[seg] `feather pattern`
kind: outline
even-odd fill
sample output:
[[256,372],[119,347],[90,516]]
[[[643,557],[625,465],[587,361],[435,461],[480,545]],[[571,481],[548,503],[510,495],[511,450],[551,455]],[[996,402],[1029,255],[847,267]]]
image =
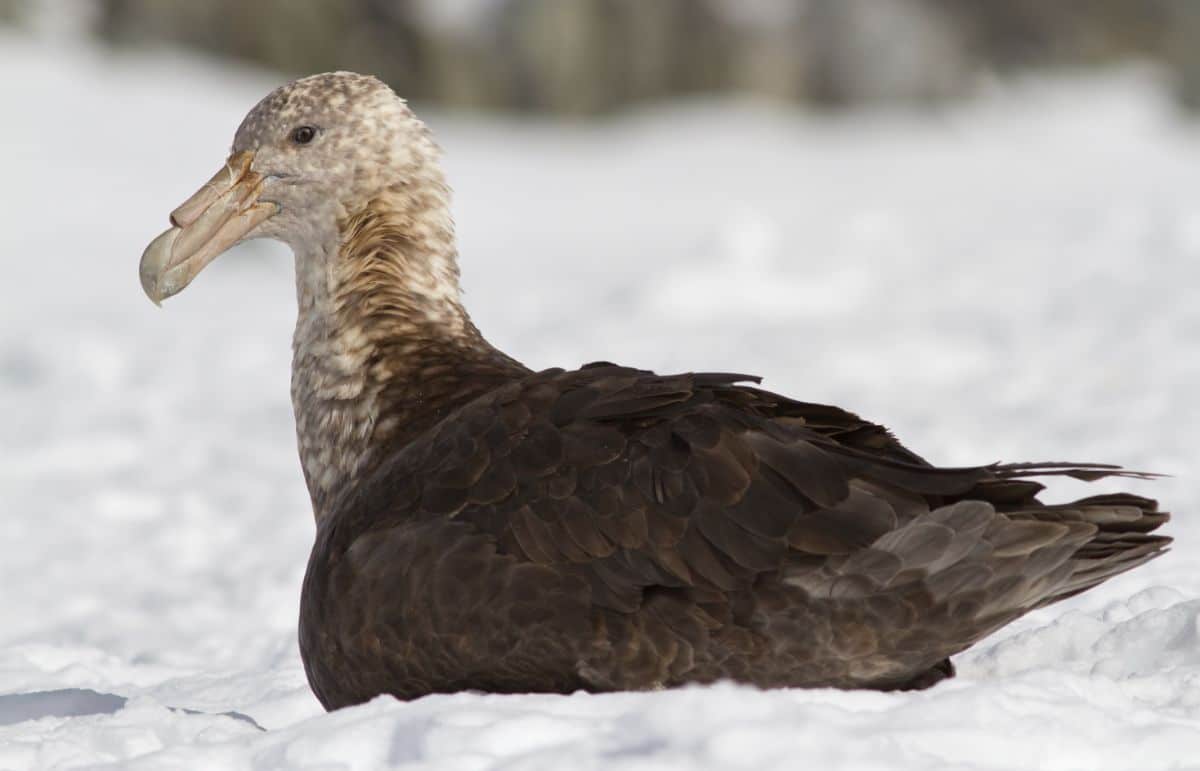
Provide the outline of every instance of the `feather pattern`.
[[[298,305],[292,384],[299,451],[318,527],[301,598],[300,645],[309,681],[324,706],[333,709],[387,693],[402,698],[467,689],[501,692],[648,689],[727,678],[756,685],[894,689],[926,687],[954,673],[948,658],[1021,614],[1076,594],[1161,554],[1171,541],[1152,532],[1168,519],[1153,500],[1121,493],[1045,505],[1037,477],[1150,477],[1107,465],[1053,462],[938,468],[901,445],[888,430],[836,407],[796,401],[760,388],[757,377],[731,373],[660,374],[599,362],[576,369],[533,372],[486,342],[463,308],[449,193],[430,132],[384,83],[349,72],[302,78],[271,93],[246,116],[234,139],[233,153],[256,218],[241,235],[283,239],[295,252]],[[143,262],[143,286],[155,301],[166,297],[163,246],[206,231],[184,229],[152,243]],[[188,211],[211,199],[211,183],[180,209]],[[296,125],[309,128],[305,142],[292,141]]]
[[[695,373],[667,376],[607,364],[518,375],[468,402],[392,455],[358,486],[345,490],[322,520],[306,580],[302,644],[312,685],[328,708],[353,703],[385,691],[404,698],[465,688],[499,691],[652,688],[730,678],[763,686],[924,687],[952,672],[946,659],[1023,613],[1077,593],[1161,553],[1170,539],[1148,533],[1168,519],[1150,499],[1116,493],[1053,506],[1038,502],[1035,475],[1142,476],[1106,465],[1053,463],[934,468],[900,445],[887,431],[836,408],[793,401],[738,382],[745,376]],[[418,490],[396,495],[397,478]]]

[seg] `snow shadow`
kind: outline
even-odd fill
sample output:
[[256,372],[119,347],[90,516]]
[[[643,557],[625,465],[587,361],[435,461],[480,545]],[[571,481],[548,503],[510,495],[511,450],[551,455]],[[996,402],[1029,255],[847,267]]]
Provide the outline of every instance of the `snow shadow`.
[[[84,689],[74,688],[13,694],[0,694],[0,726],[49,717],[74,717],[101,714],[113,714],[123,708],[128,701],[127,697]],[[248,715],[234,711],[218,714],[250,724],[261,731],[266,730]],[[210,714],[196,710],[181,708],[168,708],[186,714]]]

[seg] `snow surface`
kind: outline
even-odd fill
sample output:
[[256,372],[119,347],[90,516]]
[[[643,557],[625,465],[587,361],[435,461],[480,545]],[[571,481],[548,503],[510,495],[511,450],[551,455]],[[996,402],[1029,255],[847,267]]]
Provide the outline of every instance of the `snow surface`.
[[[727,685],[643,694],[548,696],[445,695],[404,704],[388,698],[326,716],[306,687],[295,638],[299,586],[314,528],[295,453],[288,393],[289,344],[294,308],[290,258],[280,245],[251,243],[224,257],[161,311],[144,300],[135,274],[139,255],[173,208],[220,165],[239,118],[279,77],[166,53],[113,56],[73,43],[41,44],[0,36],[0,146],[4,149],[0,213],[0,768],[458,769],[893,768],[1200,768],[1200,539],[1195,442],[1200,433],[1200,134],[1175,117],[1152,74],[1130,70],[995,89],[979,102],[932,115],[878,114],[825,118],[758,104],[680,105],[598,124],[554,124],[432,114],[456,189],[468,304],[493,341],[536,368],[604,358],[667,371],[704,368],[762,373],[769,387],[810,400],[842,404],[888,424],[929,459],[950,464],[1026,459],[1106,460],[1177,475],[1165,481],[1119,485],[1162,498],[1176,513],[1172,554],[1073,601],[1033,614],[957,659],[960,677],[921,694],[761,691]],[[1061,483],[1053,493],[1071,497],[1117,487]]]

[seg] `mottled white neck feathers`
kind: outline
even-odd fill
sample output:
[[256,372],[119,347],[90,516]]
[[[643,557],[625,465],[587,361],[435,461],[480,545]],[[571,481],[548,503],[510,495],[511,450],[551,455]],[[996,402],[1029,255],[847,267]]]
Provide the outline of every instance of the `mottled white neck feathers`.
[[473,325],[461,303],[453,232],[444,185],[426,184],[419,187],[397,186],[380,194],[359,211],[337,223],[336,233],[306,242],[326,250],[321,254],[297,253],[298,318],[294,341],[292,392],[301,460],[318,520],[329,511],[340,491],[359,481],[389,453],[396,451],[462,402],[495,385],[497,378],[525,370],[489,345]]

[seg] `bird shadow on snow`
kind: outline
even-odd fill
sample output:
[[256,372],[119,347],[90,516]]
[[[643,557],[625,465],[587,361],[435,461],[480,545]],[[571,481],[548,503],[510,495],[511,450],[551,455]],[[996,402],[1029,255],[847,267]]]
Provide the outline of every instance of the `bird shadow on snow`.
[[[89,689],[73,688],[12,694],[0,694],[0,726],[49,717],[77,717],[91,715],[116,713],[126,705],[128,698],[114,694],[102,693]],[[233,710],[218,714],[248,723],[261,731],[266,730],[248,715]],[[210,714],[196,710],[171,707],[172,711],[188,714]]]

